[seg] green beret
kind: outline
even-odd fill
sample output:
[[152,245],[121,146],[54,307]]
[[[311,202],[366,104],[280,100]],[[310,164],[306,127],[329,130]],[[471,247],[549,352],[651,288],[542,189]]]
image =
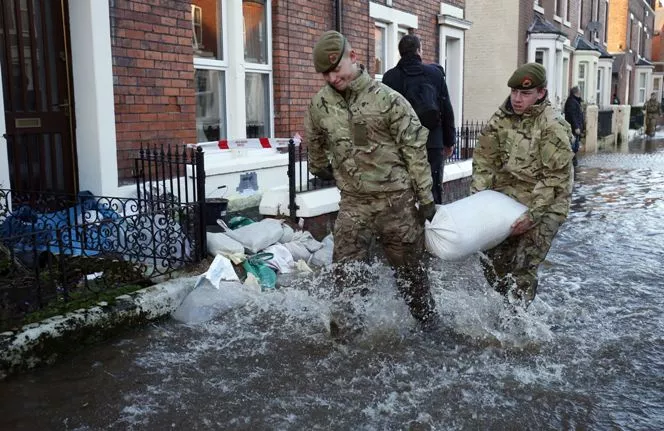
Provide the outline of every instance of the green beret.
[[313,59],[316,72],[325,73],[337,67],[343,56],[346,45],[346,39],[341,33],[331,30],[323,33],[313,49]]
[[509,88],[524,90],[542,87],[546,85],[546,70],[540,63],[526,63],[515,70],[507,83]]

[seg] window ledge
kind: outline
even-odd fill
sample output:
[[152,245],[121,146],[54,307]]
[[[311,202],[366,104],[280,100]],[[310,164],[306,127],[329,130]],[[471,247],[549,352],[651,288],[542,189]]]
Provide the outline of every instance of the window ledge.
[[563,25],[564,25],[569,28],[571,28],[571,22],[566,20],[564,22],[563,20]]
[[534,4],[534,9],[535,11],[540,13],[543,14],[545,13],[544,8],[540,5],[538,5]]
[[282,154],[270,149],[262,150],[248,150],[228,150],[205,153],[205,168],[207,176],[222,175],[232,173],[251,171],[286,166],[288,165],[288,153]]
[[562,23],[563,20],[562,19],[560,16],[554,15],[553,18],[553,20],[557,22]]

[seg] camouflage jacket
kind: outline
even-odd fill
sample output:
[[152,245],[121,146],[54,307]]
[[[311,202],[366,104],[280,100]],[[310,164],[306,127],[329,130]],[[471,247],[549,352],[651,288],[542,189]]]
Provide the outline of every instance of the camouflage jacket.
[[432,202],[432,180],[426,152],[427,130],[421,125],[415,112],[403,96],[385,85],[373,80],[363,68],[360,76],[351,82],[348,89],[342,94],[328,84],[312,98],[305,120],[305,130],[309,151],[309,170],[314,173],[323,169],[331,163],[337,185],[341,192],[358,195],[375,195],[382,192],[402,191],[412,187],[421,205]]
[[660,104],[657,100],[653,100],[655,101],[649,99],[644,106],[644,110],[648,116],[649,115],[653,116],[656,115],[661,115],[661,108]]
[[491,119],[480,135],[477,146],[473,154],[473,174],[471,188],[472,193],[487,189],[499,191],[517,200],[529,208],[529,214],[536,223],[541,222],[543,215],[562,223],[568,214],[573,183],[572,162],[573,154],[570,143],[572,136],[570,126],[551,106],[548,100],[530,107],[520,116],[512,111],[508,98]]

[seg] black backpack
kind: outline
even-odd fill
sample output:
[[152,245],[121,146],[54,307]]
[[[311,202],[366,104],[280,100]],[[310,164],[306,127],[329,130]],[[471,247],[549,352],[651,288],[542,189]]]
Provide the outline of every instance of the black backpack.
[[415,111],[422,125],[430,130],[437,128],[441,123],[440,101],[438,97],[438,91],[436,87],[430,83],[427,77],[419,67],[419,73],[414,73],[412,68],[402,69],[404,97],[408,100]]

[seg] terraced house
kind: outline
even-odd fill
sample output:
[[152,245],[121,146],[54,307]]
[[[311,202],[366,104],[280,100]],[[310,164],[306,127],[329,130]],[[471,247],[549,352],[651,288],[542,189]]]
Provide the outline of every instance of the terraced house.
[[[546,66],[550,101],[558,108],[562,107],[570,87],[578,85],[587,104],[598,106],[600,110],[608,107],[617,95],[621,103],[640,105],[645,101],[644,96],[656,84],[653,80],[650,50],[654,19],[653,1],[639,0],[509,0],[501,3],[475,2],[466,6],[467,17],[474,23],[466,38],[466,79],[474,83],[465,87],[465,104],[464,117],[470,119],[486,119],[507,95],[506,82],[510,74],[517,66],[526,62],[538,62]],[[487,77],[486,69],[493,71]],[[490,34],[492,43],[486,42]]]
[[[213,143],[206,152],[206,174],[211,187],[225,183],[232,194],[247,195],[286,182],[287,155],[271,147],[269,139],[260,141],[260,149],[232,145],[245,138],[289,138],[303,131],[303,116],[310,98],[324,82],[314,71],[311,58],[312,48],[320,33],[331,28],[344,32],[357,50],[361,61],[376,78],[398,61],[397,43],[401,36],[411,31],[421,36],[424,44],[424,60],[445,65],[453,102],[458,113],[463,111],[465,35],[471,24],[465,17],[463,0],[375,0],[5,0],[0,8],[2,99],[5,115],[0,121],[3,148],[0,152],[0,184],[27,190],[91,191],[95,194],[114,195],[130,192],[133,170],[131,159],[142,143],[173,144]],[[228,150],[219,150],[218,141],[227,141]]]

